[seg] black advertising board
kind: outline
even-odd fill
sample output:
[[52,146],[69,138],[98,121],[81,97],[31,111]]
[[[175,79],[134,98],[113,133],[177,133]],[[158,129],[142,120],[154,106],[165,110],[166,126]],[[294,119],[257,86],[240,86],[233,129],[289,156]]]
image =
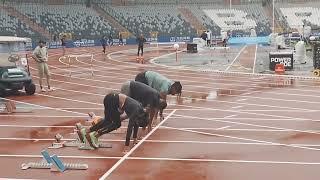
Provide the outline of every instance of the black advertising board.
[[319,69],[320,67],[320,43],[319,45],[318,43],[314,45],[313,48],[313,57],[314,67],[315,69]]
[[197,44],[193,43],[188,43],[187,46],[187,53],[197,53],[198,52],[197,49]]
[[270,61],[269,68],[270,70],[274,71],[276,63],[277,64],[284,64],[285,69],[288,70],[292,70],[293,68],[293,52],[270,52],[269,55],[269,63]]

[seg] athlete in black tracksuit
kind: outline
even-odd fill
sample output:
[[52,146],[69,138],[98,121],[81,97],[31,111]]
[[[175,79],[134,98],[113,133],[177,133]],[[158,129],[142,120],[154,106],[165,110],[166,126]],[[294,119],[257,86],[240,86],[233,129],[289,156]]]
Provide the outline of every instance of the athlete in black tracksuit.
[[142,33],[137,39],[136,42],[137,40],[138,46],[138,51],[137,55],[138,57],[141,49],[141,56],[143,56],[143,48],[144,44],[146,41],[146,40],[143,35]]
[[160,109],[160,115],[162,115],[164,107],[165,109],[167,105],[166,101],[160,100],[160,94],[158,91],[147,85],[137,81],[129,81],[125,83],[124,83],[121,88],[121,93],[126,95],[136,100],[141,103],[143,107],[149,107],[150,109],[150,117],[148,127],[149,132],[151,129],[152,122],[154,117],[156,117],[156,115]]
[[136,100],[141,103],[142,103],[142,106],[145,107],[149,106],[151,107],[158,108],[160,104],[160,95],[158,91],[147,85],[137,81],[135,81],[131,80],[133,81],[129,81],[122,85],[121,89],[121,93],[122,93]]

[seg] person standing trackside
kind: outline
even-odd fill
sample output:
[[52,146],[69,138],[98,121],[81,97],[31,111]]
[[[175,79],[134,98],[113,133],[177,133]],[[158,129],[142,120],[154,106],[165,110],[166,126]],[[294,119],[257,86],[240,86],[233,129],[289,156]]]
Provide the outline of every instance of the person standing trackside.
[[[140,63],[142,62],[143,64],[143,48],[144,44],[146,41],[146,40],[143,35],[144,34],[139,34],[141,35],[137,38],[136,42],[137,40],[138,45],[137,60],[139,60],[139,64]],[[141,49],[141,59],[139,55],[140,51]]]
[[111,33],[110,32],[108,39],[108,43],[109,49],[112,45],[113,47],[113,38]]
[[124,46],[123,38],[121,33],[119,33],[119,46],[122,46],[120,45]]
[[42,81],[44,75],[46,76],[48,91],[52,91],[53,90],[50,85],[50,74],[49,69],[47,64],[48,58],[48,53],[46,45],[45,47],[45,42],[42,40],[40,40],[38,45],[33,52],[32,58],[37,62],[38,68],[39,78],[39,82],[40,88],[42,92],[46,92],[47,91],[43,88],[43,84]]
[[106,36],[103,36],[101,40],[100,41],[103,48],[103,51],[102,51],[105,55],[106,53],[106,47],[107,43]]
[[61,39],[61,44],[63,52],[63,56],[65,56],[66,40],[66,36],[64,33]]

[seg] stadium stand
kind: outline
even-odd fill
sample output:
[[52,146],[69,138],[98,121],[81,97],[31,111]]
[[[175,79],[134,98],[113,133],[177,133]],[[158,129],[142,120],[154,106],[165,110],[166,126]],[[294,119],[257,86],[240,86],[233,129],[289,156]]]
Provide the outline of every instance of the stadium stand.
[[27,25],[17,18],[13,16],[10,16],[1,6],[0,11],[1,9],[0,18],[0,35],[4,36],[5,35],[13,36],[30,37],[37,37],[42,36],[36,32],[35,32]]
[[256,4],[249,5],[251,6],[246,6],[238,5],[232,6],[232,9],[227,9],[222,7],[218,7],[208,6],[202,7],[207,16],[213,20],[221,29],[226,30],[232,30],[234,33],[241,32],[245,34],[250,34],[250,29],[253,28],[255,29],[258,36],[263,36],[267,35],[271,33],[271,24],[267,17],[263,12],[264,12],[261,6]]
[[[164,0],[155,1],[157,0],[144,1],[140,0],[134,1],[134,5],[120,6],[112,6],[113,1],[92,0],[92,3],[97,3],[106,13],[112,17],[122,26],[135,35],[142,33],[149,37],[149,32],[159,31],[159,36],[195,36],[199,27],[194,27],[178,9],[182,7],[191,12],[194,17],[200,21],[201,28],[210,29],[214,35],[220,35],[221,29],[228,30],[232,30],[233,35],[241,34],[246,36],[250,34],[251,28],[254,28],[258,36],[265,36],[271,34],[271,23],[264,11],[259,0],[252,1],[250,5],[233,5],[231,10],[225,2],[227,1],[218,0],[213,2],[208,0],[201,0],[197,1],[187,0],[178,0],[174,1]],[[65,0],[63,5],[53,5],[45,0],[41,4],[39,0],[32,4],[30,0],[26,3],[22,0],[18,3],[12,3],[10,5],[33,22],[44,28],[54,36],[62,32],[68,32],[73,34],[76,39],[87,38],[94,39],[101,38],[102,35],[107,35],[112,34],[113,37],[117,37],[119,29],[110,21],[94,9],[95,5],[91,7],[86,7],[86,0]],[[1,12],[0,26],[2,35],[12,35],[16,33],[20,36],[41,36],[18,18],[17,18]],[[284,23],[287,21],[278,9],[277,13],[281,17],[277,18]],[[234,17],[222,17],[228,14]]]
[[111,7],[101,4],[101,7],[108,13],[118,20],[119,23],[125,27],[134,34],[138,34],[142,33],[147,34],[153,31],[158,31],[162,36],[171,35],[175,35],[179,36],[195,34],[196,30],[190,26],[190,24],[186,22],[183,18],[178,12],[177,6],[146,6],[148,5],[140,6],[131,6]]
[[297,29],[297,30],[301,29],[305,25],[309,25],[313,29],[319,29],[320,25],[320,20],[319,22],[320,15],[319,10],[320,12],[320,3],[306,3],[302,5],[300,4],[280,4],[278,9],[279,15],[280,13],[279,20],[283,22],[284,22],[288,25],[290,29]]
[[64,32],[72,33],[75,37],[80,38],[99,38],[103,35],[115,34],[116,33],[112,27],[108,23],[103,20],[103,18],[98,16],[97,13],[90,8],[87,8],[83,5],[49,5],[38,4],[37,6],[33,5],[18,5],[14,7],[27,16],[31,19],[36,23],[40,24],[53,34],[58,34]]

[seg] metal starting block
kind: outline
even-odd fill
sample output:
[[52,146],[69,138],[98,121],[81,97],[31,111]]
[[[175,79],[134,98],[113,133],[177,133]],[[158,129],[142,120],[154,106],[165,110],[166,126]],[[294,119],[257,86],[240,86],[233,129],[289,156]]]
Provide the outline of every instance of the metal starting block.
[[66,170],[86,170],[88,169],[88,165],[87,164],[73,163],[63,163],[61,159],[56,155],[50,156],[48,152],[45,150],[44,149],[41,153],[44,159],[43,161],[39,162],[34,162],[24,163],[21,165],[21,169],[23,170],[32,169],[51,169],[51,171],[58,171],[63,172]]
[[43,162],[31,162],[27,163],[24,163],[21,165],[21,169],[24,170],[26,170],[30,168],[31,169],[50,169],[52,165],[51,163]]
[[[83,150],[93,150],[94,148],[89,145],[90,144],[80,142],[77,140],[74,141],[66,142],[67,141],[63,142],[55,142],[51,144],[53,145],[47,148],[52,149],[57,149],[65,147],[78,147],[78,149]],[[103,143],[99,143],[99,148],[112,148],[112,145],[110,144]]]
[[[62,135],[58,134],[55,136],[55,140],[57,140],[51,144],[53,145],[47,148],[52,149],[57,149],[65,147],[78,147],[79,150],[93,150],[96,148],[91,147],[89,143],[86,139],[85,142],[81,142],[79,136],[76,140],[72,141],[60,141],[63,139]],[[103,143],[99,143],[99,148],[112,148],[112,146],[111,144]]]

